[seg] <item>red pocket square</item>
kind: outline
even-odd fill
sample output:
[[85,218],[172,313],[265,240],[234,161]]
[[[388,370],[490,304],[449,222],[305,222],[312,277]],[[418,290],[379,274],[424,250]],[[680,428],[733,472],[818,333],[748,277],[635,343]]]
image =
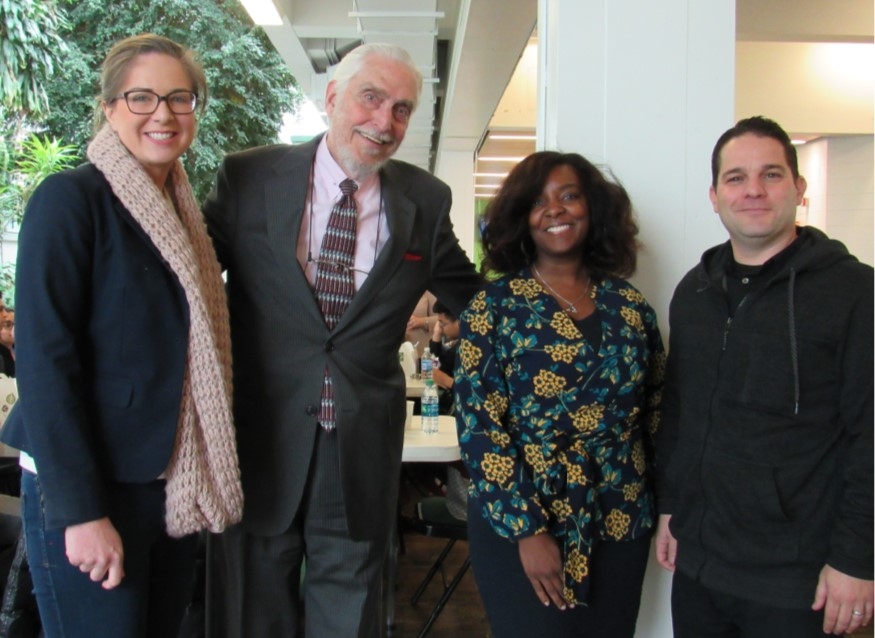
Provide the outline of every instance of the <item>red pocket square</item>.
[[407,261],[418,261],[422,260],[422,255],[408,252],[406,254],[405,252],[403,259]]

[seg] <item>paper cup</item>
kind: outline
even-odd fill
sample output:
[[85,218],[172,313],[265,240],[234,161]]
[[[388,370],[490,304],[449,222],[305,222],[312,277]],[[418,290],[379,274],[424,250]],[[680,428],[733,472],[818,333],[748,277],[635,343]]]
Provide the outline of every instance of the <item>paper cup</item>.
[[413,427],[413,417],[415,402],[407,399],[406,404],[406,411],[405,428],[409,429]]

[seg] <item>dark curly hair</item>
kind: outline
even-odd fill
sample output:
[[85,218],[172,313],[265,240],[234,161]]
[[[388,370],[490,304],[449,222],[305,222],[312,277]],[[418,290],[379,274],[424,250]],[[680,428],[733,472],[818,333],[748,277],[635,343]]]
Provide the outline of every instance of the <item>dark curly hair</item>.
[[512,274],[531,264],[535,259],[537,251],[529,230],[529,216],[535,201],[541,194],[551,171],[559,166],[567,165],[576,172],[589,212],[589,229],[581,249],[583,262],[592,275],[629,277],[636,269],[638,243],[636,239],[638,232],[630,199],[625,189],[617,182],[608,180],[596,166],[579,154],[543,151],[530,154],[512,169],[483,214],[486,225],[483,235],[484,258],[481,269],[484,274]]

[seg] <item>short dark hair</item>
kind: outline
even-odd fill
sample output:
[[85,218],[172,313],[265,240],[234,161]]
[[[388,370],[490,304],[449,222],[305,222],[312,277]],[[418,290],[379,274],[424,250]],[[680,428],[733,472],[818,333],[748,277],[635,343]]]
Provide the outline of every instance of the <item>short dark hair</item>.
[[723,133],[715,144],[711,158],[712,186],[716,188],[720,170],[720,155],[725,145],[733,139],[747,134],[751,134],[761,137],[768,137],[774,139],[780,143],[784,149],[785,157],[794,179],[798,179],[799,175],[797,154],[796,149],[789,136],[779,124],[768,118],[761,116],[755,116],[738,121],[733,127]]
[[438,300],[436,300],[432,307],[433,313],[437,315],[442,314],[448,316],[452,320],[456,320],[457,316],[446,306]]
[[486,226],[483,238],[484,258],[481,268],[484,274],[491,273],[512,274],[531,264],[536,257],[536,249],[530,233],[528,219],[535,201],[540,195],[551,171],[558,166],[569,166],[577,175],[589,212],[589,230],[581,248],[583,262],[593,275],[629,276],[635,271],[638,245],[636,238],[639,231],[634,219],[631,201],[626,190],[616,180],[610,180],[591,162],[577,153],[563,153],[555,151],[540,151],[525,158],[512,169],[487,207],[484,216]]

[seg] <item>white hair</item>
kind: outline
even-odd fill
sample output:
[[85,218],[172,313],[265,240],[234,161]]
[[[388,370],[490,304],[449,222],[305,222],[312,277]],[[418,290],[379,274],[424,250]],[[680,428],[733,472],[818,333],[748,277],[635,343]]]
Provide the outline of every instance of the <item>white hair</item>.
[[335,68],[332,79],[336,84],[337,93],[342,93],[350,79],[357,75],[362,69],[367,59],[373,56],[393,60],[405,65],[410,71],[414,77],[417,88],[413,106],[414,111],[418,104],[422,86],[422,75],[409,53],[401,47],[393,44],[385,43],[366,43],[355,48],[346,55]]

